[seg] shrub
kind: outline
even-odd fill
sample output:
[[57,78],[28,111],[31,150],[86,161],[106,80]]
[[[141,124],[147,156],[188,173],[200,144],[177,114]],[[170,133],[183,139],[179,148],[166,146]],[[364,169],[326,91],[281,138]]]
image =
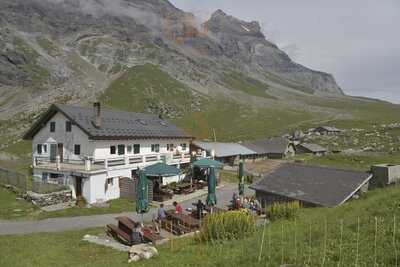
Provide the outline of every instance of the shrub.
[[238,211],[218,212],[208,215],[204,220],[200,232],[199,238],[201,241],[205,241],[223,239],[223,240],[230,239],[238,239],[243,238],[247,236],[255,231],[255,218],[246,210],[236,210]]
[[300,204],[299,201],[294,201],[290,202],[274,203],[270,206],[266,208],[266,213],[268,217],[271,221],[275,221],[281,219],[294,219],[297,215],[300,208]]

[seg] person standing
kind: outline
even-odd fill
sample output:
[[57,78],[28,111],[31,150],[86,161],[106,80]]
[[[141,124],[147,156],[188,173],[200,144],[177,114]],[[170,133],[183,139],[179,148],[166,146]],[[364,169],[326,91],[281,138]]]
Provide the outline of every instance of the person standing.
[[201,220],[201,219],[203,215],[203,211],[205,207],[204,203],[199,199],[197,203],[196,204],[197,212],[196,216],[197,214],[197,219]]
[[153,220],[155,228],[155,231],[158,235],[160,232],[160,227],[162,226],[162,222],[166,219],[166,212],[164,208],[164,204],[162,203],[161,203],[159,208],[158,208],[156,216]]

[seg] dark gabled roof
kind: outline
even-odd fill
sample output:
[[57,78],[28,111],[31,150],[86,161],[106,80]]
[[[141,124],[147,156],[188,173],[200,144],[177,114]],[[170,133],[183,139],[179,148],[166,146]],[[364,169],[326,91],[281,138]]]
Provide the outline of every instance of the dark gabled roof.
[[310,152],[314,153],[323,152],[327,152],[327,149],[317,144],[309,143],[302,143],[297,146],[300,147],[301,147],[309,151]]
[[253,151],[257,152],[259,154],[284,154],[288,147],[290,143],[291,142],[287,139],[283,137],[274,137],[272,138],[263,139],[252,141],[244,142],[240,145],[242,145]]
[[24,139],[32,139],[37,132],[59,111],[63,114],[89,136],[90,139],[97,140],[119,140],[124,139],[147,138],[192,138],[181,129],[171,123],[161,119],[158,116],[147,114],[128,112],[101,108],[101,127],[97,128],[93,125],[94,112],[93,108],[81,107],[57,104],[53,104],[31,128],[24,136]]
[[322,129],[323,130],[330,132],[342,132],[342,130],[332,126],[322,126],[315,128],[314,131],[317,131]]
[[355,193],[372,177],[369,173],[349,170],[345,170],[297,164],[287,163],[282,165],[274,171],[266,175],[259,181],[251,185],[251,188],[255,190],[274,194],[314,204],[318,206],[324,206],[331,207],[342,204],[347,200]]

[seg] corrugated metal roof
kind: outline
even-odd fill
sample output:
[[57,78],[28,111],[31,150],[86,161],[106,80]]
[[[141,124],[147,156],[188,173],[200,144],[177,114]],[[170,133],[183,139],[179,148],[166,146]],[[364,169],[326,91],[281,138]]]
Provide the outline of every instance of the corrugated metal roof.
[[228,143],[212,142],[208,142],[194,141],[193,144],[202,149],[211,152],[213,149],[215,152],[215,156],[218,157],[225,157],[241,155],[253,155],[258,153],[256,152],[251,150],[239,144],[235,143]]
[[167,121],[161,119],[157,116],[149,114],[137,113],[114,110],[103,108],[101,110],[101,126],[98,128],[93,124],[94,114],[93,108],[81,107],[57,104],[53,104],[47,111],[24,136],[25,140],[31,138],[35,135],[37,131],[41,129],[42,125],[52,118],[56,112],[61,112],[69,119],[86,133],[88,134],[91,139],[100,140],[105,140],[114,139],[118,140],[123,139],[146,138],[192,138],[184,132],[184,131],[173,124]]
[[330,207],[338,205],[344,202],[350,197],[363,185],[371,178],[371,174],[364,172],[355,171],[296,164],[287,163],[282,165],[274,171],[266,175],[259,181],[251,185],[251,188],[255,190],[279,195],[317,205]]

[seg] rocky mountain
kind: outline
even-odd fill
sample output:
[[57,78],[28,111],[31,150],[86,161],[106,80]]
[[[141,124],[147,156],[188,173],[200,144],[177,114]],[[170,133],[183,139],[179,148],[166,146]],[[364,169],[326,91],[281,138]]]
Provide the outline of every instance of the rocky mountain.
[[297,115],[305,113],[328,113],[334,117],[338,115],[332,105],[321,107],[321,100],[334,99],[347,99],[331,74],[309,69],[291,60],[288,55],[265,38],[259,23],[242,21],[218,10],[203,24],[192,14],[178,9],[165,0],[0,0],[0,133],[4,133],[19,120],[18,128],[21,132],[29,125],[31,118],[53,102],[88,104],[97,99],[112,107],[145,112],[158,112],[183,123],[194,117],[207,128],[211,122],[218,126],[221,122],[214,118],[214,113],[239,114],[238,118],[253,118],[267,125],[265,121],[282,119],[272,114],[278,113],[286,120],[298,121]]

